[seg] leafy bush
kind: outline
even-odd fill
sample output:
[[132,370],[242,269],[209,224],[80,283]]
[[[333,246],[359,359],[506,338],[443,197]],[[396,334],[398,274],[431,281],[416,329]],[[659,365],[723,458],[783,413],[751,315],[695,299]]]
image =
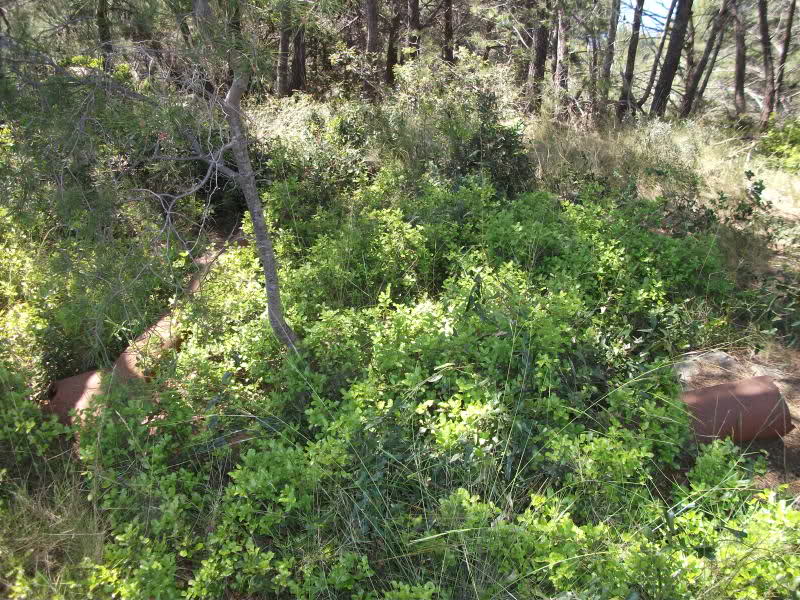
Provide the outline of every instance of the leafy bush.
[[760,142],[760,150],[774,161],[779,167],[792,172],[800,172],[800,120],[791,120],[781,126],[770,129],[763,137]]

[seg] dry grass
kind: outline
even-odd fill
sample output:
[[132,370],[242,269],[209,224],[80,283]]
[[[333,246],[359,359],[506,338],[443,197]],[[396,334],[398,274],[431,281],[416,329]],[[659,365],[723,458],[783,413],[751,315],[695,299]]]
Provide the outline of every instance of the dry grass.
[[0,524],[0,594],[6,585],[12,591],[21,585],[28,586],[31,581],[26,577],[21,581],[18,576],[19,571],[28,574],[37,573],[35,590],[30,590],[25,597],[63,597],[78,566],[86,559],[94,562],[101,560],[105,533],[97,509],[87,497],[85,485],[75,467],[66,464],[65,472],[51,475],[46,485],[31,490],[24,484],[14,484],[3,503],[3,520]]

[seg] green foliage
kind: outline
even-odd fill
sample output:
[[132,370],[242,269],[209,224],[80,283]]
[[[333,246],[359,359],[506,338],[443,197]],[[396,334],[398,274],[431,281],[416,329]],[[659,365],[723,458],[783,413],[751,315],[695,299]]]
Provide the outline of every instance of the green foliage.
[[781,126],[771,128],[763,137],[760,142],[760,151],[770,157],[780,168],[792,172],[800,172],[800,120],[789,120]]
[[[63,585],[51,586],[51,572],[1,538],[0,591],[11,598],[44,597],[56,586],[64,596],[126,598],[274,597],[421,600],[460,598],[603,598],[792,597],[798,584],[785,575],[800,569],[800,513],[779,495],[755,491],[753,464],[729,441],[696,449],[670,364],[683,352],[731,340],[738,324],[776,319],[788,331],[794,305],[771,303],[760,290],[741,291],[727,272],[718,227],[753,233],[748,224],[771,215],[756,180],[744,200],[724,195],[707,207],[698,200],[699,183],[672,148],[654,176],[676,184],[654,198],[640,196],[631,168],[609,177],[576,164],[553,193],[534,187],[528,142],[523,140],[517,93],[480,59],[465,52],[454,66],[423,56],[398,68],[398,86],[380,105],[345,100],[322,104],[305,97],[260,107],[253,155],[278,256],[286,316],[303,340],[300,354],[288,353],[273,336],[250,218],[243,219],[244,244],[227,247],[198,293],[177,310],[183,342],[150,364],[151,380],[107,388],[80,429],[79,507],[102,518],[102,544],[63,572]],[[0,336],[9,342],[0,349],[0,400],[8,420],[0,429],[3,467],[16,486],[0,515],[19,515],[36,484],[18,473],[53,457],[61,427],[42,418],[20,374],[24,372],[43,395],[44,380],[110,361],[124,344],[170,304],[191,261],[183,241],[208,211],[199,194],[185,198],[185,222],[166,236],[159,205],[119,200],[145,184],[177,187],[195,174],[190,167],[119,167],[118,158],[142,157],[156,142],[163,153],[183,151],[176,135],[185,113],[127,107],[105,97],[87,146],[94,154],[74,162],[78,180],[62,189],[16,177],[3,179],[9,198],[0,208]],[[0,137],[4,173],[18,175],[37,163],[37,151],[62,131],[64,112],[50,130],[42,113],[26,115],[21,98],[14,119]],[[125,63],[117,63],[117,80],[134,85]],[[36,210],[14,211],[29,198]],[[643,141],[655,147],[665,132]],[[75,58],[70,67],[93,66]]]
[[55,449],[57,440],[60,434],[65,433],[66,429],[58,423],[54,415],[44,416],[31,397],[31,391],[27,388],[23,377],[13,372],[0,359],[0,410],[4,416],[0,429],[0,481],[25,475],[27,470],[41,468],[39,462]]

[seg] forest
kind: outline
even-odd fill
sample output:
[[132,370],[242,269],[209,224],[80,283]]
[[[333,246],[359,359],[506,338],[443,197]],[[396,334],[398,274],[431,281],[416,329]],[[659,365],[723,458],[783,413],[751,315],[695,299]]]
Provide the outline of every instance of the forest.
[[[12,600],[122,599],[573,600],[800,599],[800,37],[794,24],[797,0],[87,0],[0,0],[0,597]],[[685,397],[691,391],[754,377],[769,379],[797,428],[768,440],[742,439],[732,432],[701,440]]]

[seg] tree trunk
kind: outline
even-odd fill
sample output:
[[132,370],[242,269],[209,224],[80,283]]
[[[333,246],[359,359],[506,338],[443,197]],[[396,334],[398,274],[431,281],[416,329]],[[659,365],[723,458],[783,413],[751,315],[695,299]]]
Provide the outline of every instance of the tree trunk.
[[297,28],[292,42],[293,48],[293,53],[289,86],[289,91],[300,90],[305,90],[306,86],[306,53],[305,30],[304,25]]
[[655,89],[650,113],[654,116],[661,116],[665,114],[674,79],[678,68],[688,26],[692,11],[693,0],[678,0],[676,15],[672,32],[662,68]]
[[557,86],[557,96],[556,118],[562,120],[568,116],[569,98],[568,94],[569,80],[569,66],[568,62],[569,58],[568,39],[569,24],[562,0],[557,10],[557,19],[558,39],[556,53],[556,63],[554,75],[555,82]]
[[635,105],[632,93],[633,80],[640,33],[644,0],[637,0],[632,26],[631,37],[629,43],[625,69],[622,78],[622,88],[617,109],[617,118],[621,121],[624,117],[627,111],[634,109]]
[[411,57],[414,57],[418,55],[420,48],[421,30],[420,9],[419,0],[408,0],[408,42],[411,49]]
[[764,81],[764,96],[760,121],[760,128],[763,130],[767,128],[771,116],[774,109],[775,91],[775,76],[771,42],[769,32],[767,0],[758,0],[759,29],[760,33],[763,59]]
[[664,27],[657,51],[652,64],[650,74],[646,88],[638,102],[638,107],[642,108],[649,98],[655,82],[661,57],[666,41],[669,36],[670,27],[672,23],[672,19],[678,0],[672,0],[665,22]]
[[298,351],[298,337],[289,325],[285,322],[278,275],[278,262],[274,250],[270,232],[265,221],[264,214],[248,149],[248,142],[241,115],[241,99],[249,84],[249,75],[245,69],[235,69],[234,80],[223,102],[223,109],[231,134],[232,148],[238,171],[237,181],[242,191],[253,222],[256,245],[262,265],[266,287],[269,321],[273,331],[281,342],[291,350]]
[[112,67],[112,55],[113,49],[111,37],[110,26],[108,15],[108,0],[98,0],[96,11],[96,19],[98,34],[102,56],[102,63],[104,72],[110,72]]
[[[11,35],[11,28],[4,7],[0,6],[0,20],[6,29],[6,35],[9,36]],[[5,77],[5,72],[4,57],[2,48],[0,48],[0,80]]]
[[454,58],[453,35],[453,0],[444,0],[444,35],[443,58],[447,62],[452,63],[456,60]]
[[700,102],[703,97],[712,72],[716,62],[724,37],[724,28],[719,34],[716,45],[704,78],[697,95],[696,102]]
[[612,0],[611,11],[607,39],[607,44],[603,62],[600,84],[600,98],[604,108],[607,101],[611,83],[611,72],[614,58],[616,37],[617,33],[621,0]]
[[687,82],[692,76],[696,66],[694,45],[695,35],[695,28],[693,14],[690,17],[687,29],[686,40],[684,44],[684,51],[686,64],[684,78]]
[[377,0],[365,0],[365,11],[367,32],[366,39],[366,51],[370,54],[374,54],[378,52],[380,48],[380,44],[378,24],[378,5]]
[[775,95],[778,102],[782,98],[783,90],[785,69],[790,46],[793,21],[796,5],[796,0],[788,0],[785,12],[782,19],[785,24],[784,33],[778,63],[776,77],[776,88]]
[[746,48],[745,43],[746,27],[744,21],[744,16],[740,10],[738,4],[742,0],[734,0],[731,5],[734,21],[735,53],[734,82],[734,100],[736,115],[739,116],[746,113],[746,98],[744,89],[746,69]]
[[537,112],[541,109],[543,86],[545,75],[546,63],[550,42],[550,36],[549,17],[546,13],[546,8],[537,10],[536,20],[537,20],[534,30],[534,41],[532,51],[532,57],[529,68],[530,104],[531,111]]
[[289,94],[289,49],[291,38],[291,13],[290,0],[283,0],[280,9],[280,36],[278,52],[277,74],[276,81],[276,95],[283,98]]
[[589,86],[590,110],[592,118],[599,113],[598,80],[598,65],[599,61],[598,56],[599,52],[597,39],[592,31],[588,38],[587,43],[590,60],[589,69]]
[[699,62],[694,68],[688,78],[686,87],[680,111],[680,116],[684,118],[688,117],[692,110],[696,95],[703,78],[709,60],[716,46],[717,38],[720,34],[723,25],[727,17],[727,8],[728,0],[724,0],[718,12],[714,17],[703,54]]
[[394,69],[397,64],[398,57],[397,52],[397,40],[402,16],[399,7],[396,6],[394,14],[390,23],[390,27],[388,37],[386,60],[385,83],[393,87],[395,82]]

